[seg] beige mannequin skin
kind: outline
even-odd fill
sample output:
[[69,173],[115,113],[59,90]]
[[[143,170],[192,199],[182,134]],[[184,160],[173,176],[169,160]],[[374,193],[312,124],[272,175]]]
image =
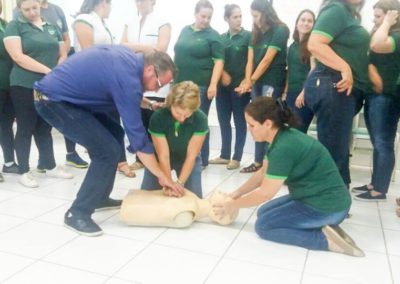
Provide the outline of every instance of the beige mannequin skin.
[[131,190],[123,201],[120,212],[120,217],[121,221],[128,225],[147,226],[157,226],[177,228],[182,228],[190,226],[194,221],[208,216],[212,220],[222,225],[227,225],[232,223],[236,218],[238,214],[238,209],[230,216],[228,215],[220,217],[215,215],[212,209],[212,205],[223,202],[231,198],[221,192],[215,192],[207,199],[201,199],[191,192],[185,189],[185,196],[179,198],[166,196],[162,190],[146,191],[148,190]]

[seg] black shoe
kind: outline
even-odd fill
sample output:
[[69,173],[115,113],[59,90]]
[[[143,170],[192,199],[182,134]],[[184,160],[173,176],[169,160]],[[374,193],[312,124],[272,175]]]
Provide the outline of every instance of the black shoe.
[[355,193],[364,193],[369,191],[373,189],[369,189],[367,185],[362,185],[364,186],[354,187],[353,187],[351,191]]
[[96,207],[95,212],[97,212],[105,210],[119,209],[121,207],[122,201],[123,200],[116,200],[109,198],[107,198],[107,199],[103,201]]
[[386,201],[386,194],[382,194],[375,196],[374,197],[371,193],[371,191],[367,191],[367,192],[357,195],[354,198],[355,200],[371,202],[374,201]]
[[64,226],[82,235],[92,237],[99,236],[103,234],[102,230],[90,217],[84,218],[76,216],[75,216],[69,211],[68,210],[65,214],[64,219]]
[[14,163],[10,166],[3,165],[3,167],[2,172],[6,174],[13,174],[20,175],[20,173],[18,165],[15,163]]

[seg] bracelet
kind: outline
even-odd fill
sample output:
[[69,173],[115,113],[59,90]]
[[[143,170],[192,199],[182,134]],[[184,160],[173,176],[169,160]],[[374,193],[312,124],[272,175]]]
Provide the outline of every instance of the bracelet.
[[176,183],[181,184],[179,185],[184,185],[184,182],[182,181],[178,178],[176,181]]

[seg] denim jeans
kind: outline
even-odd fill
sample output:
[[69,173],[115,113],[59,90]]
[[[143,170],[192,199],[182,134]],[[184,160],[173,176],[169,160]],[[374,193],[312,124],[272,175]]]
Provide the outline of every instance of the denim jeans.
[[255,230],[260,237],[267,240],[292,245],[298,246],[313,250],[328,250],[328,241],[320,229],[326,225],[337,226],[345,219],[349,209],[343,211],[331,213],[326,213],[320,212],[310,207],[299,201],[293,200],[289,194],[270,201],[260,207],[257,213],[257,218],[255,226]]
[[[199,198],[203,198],[202,197],[201,170],[202,164],[200,156],[196,157],[194,166],[190,175],[185,184],[185,188],[186,188],[196,194]],[[156,190],[162,188],[158,181],[158,178],[151,173],[150,171],[145,168],[144,173],[143,181],[142,182],[141,189],[148,190]],[[176,171],[178,177],[183,167],[183,164],[172,164],[171,169]]]
[[[208,99],[207,94],[208,87],[206,86],[199,86],[200,90],[201,105],[200,108],[207,116],[208,118],[209,110],[212,102],[213,101]],[[202,166],[208,166],[209,160],[209,133],[207,133],[205,140],[202,147],[201,152]]]
[[349,147],[351,139],[352,125],[354,115],[361,109],[363,97],[363,93],[360,89],[353,88],[351,95],[347,96],[344,92],[340,94],[335,87],[337,82],[341,80],[341,76],[339,72],[322,67],[318,67],[311,72],[306,81],[305,86],[305,101],[317,117],[317,131],[319,141],[327,148],[336,164],[345,184],[350,184],[349,155]]
[[[264,85],[260,83],[256,83],[252,88],[251,97],[253,100],[257,97],[262,96],[271,96],[275,98],[281,97],[283,91],[282,87],[278,88],[273,86],[268,85]],[[268,144],[265,142],[256,142],[255,145],[255,159],[254,159],[258,164],[262,164],[264,159],[266,146]]]
[[10,95],[9,91],[0,89],[0,139],[1,145],[3,152],[4,162],[6,163],[15,161],[14,156],[14,135],[12,127],[15,118],[15,114]]
[[232,129],[231,124],[232,113],[236,130],[234,154],[232,160],[241,161],[246,138],[247,128],[244,114],[244,110],[250,100],[250,94],[238,95],[238,92],[221,87],[216,98],[216,105],[217,111],[221,134],[222,144],[220,157],[224,159],[231,160]]
[[371,94],[367,96],[364,111],[365,120],[370,136],[371,141],[373,145],[373,169],[371,183],[376,191],[386,194],[389,187],[392,173],[395,162],[394,143],[396,135],[398,122],[400,117],[400,102],[396,101],[393,96],[381,94]]
[[117,165],[121,154],[121,149],[125,146],[119,141],[123,141],[124,132],[120,124],[108,115],[101,113],[93,113],[72,104],[64,102],[55,102],[42,100],[34,103],[38,112],[47,122],[57,129],[66,137],[72,141],[86,147],[91,160],[88,170],[74,202],[69,210],[75,215],[85,218],[89,217],[94,211],[97,205],[109,197],[112,190],[115,178]]
[[37,114],[34,106],[33,95],[33,89],[16,86],[12,86],[10,92],[13,105],[15,112],[17,124],[17,131],[15,137],[15,149],[21,175],[29,171],[29,162],[32,137],[33,136],[39,152],[39,159],[37,168],[42,169],[52,169],[56,166],[54,157],[53,146],[53,142],[51,132],[51,126]]
[[299,119],[299,126],[297,127],[296,128],[306,134],[314,116],[314,114],[312,110],[306,105],[305,104],[302,108],[298,108],[295,106],[295,102],[299,94],[299,92],[289,92],[288,91],[286,100],[287,104],[292,111]]

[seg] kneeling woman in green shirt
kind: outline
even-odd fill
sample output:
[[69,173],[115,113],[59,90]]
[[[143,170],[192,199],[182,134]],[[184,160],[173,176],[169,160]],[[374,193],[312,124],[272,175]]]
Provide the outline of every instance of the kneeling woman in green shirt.
[[255,225],[255,230],[260,237],[267,240],[293,245],[315,250],[328,250],[356,256],[364,256],[363,252],[356,246],[353,240],[338,227],[348,213],[351,203],[351,197],[328,151],[316,140],[290,127],[296,123],[293,115],[286,105],[279,99],[264,97],[258,97],[246,107],[245,116],[250,131],[255,141],[260,142],[268,142],[270,145],[265,156],[262,168],[252,176],[249,180],[230,195],[234,199],[222,204],[214,205],[215,214],[229,214],[238,208],[256,206],[272,199],[284,183],[288,186],[289,194],[275,199],[261,206],[257,214],[258,218]]
[[[202,198],[201,176],[201,165],[200,151],[208,131],[208,123],[206,115],[199,109],[200,105],[200,91],[198,86],[190,81],[183,81],[173,87],[166,99],[166,108],[158,110],[153,114],[149,125],[149,129],[160,165],[163,171],[167,176],[171,177],[171,170],[175,170],[178,178],[176,182],[181,184],[201,198]],[[146,168],[141,188],[149,190],[159,189],[161,188],[156,177],[149,172]]]

